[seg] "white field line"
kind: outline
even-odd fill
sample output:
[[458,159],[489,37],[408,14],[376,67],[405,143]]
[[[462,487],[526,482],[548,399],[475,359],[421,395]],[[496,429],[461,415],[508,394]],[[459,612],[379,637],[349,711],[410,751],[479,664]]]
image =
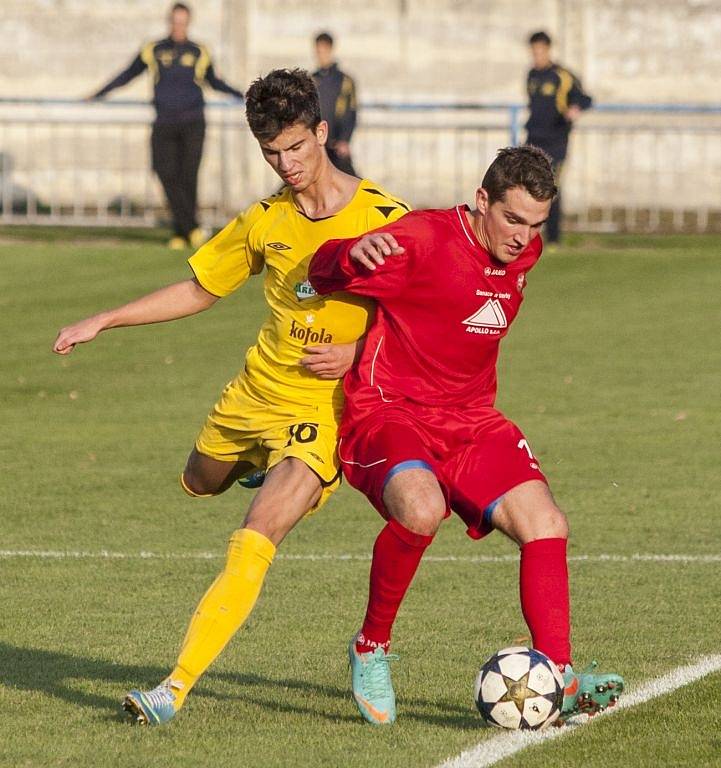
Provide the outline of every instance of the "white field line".
[[508,731],[492,737],[465,751],[441,763],[437,768],[486,768],[527,748],[573,733],[583,723],[591,724],[599,719],[670,693],[721,669],[721,655],[704,656],[695,663],[679,667],[662,676],[645,682],[621,697],[617,705],[592,719],[585,715],[575,717],[570,720],[567,726],[539,732],[527,731]]
[[[25,558],[53,559],[160,560],[212,560],[224,558],[225,552],[154,552],[150,551],[128,552],[119,552],[102,549],[97,551],[75,550],[9,550],[0,550],[0,559]],[[653,562],[676,563],[721,563],[721,554],[644,554],[638,553],[630,555],[602,554],[596,555],[573,555],[568,557],[568,562],[581,562],[598,563],[605,562],[634,563]],[[370,561],[370,554],[317,553],[301,554],[289,554],[279,553],[275,558],[291,561]],[[441,556],[425,555],[424,562],[445,563],[449,562],[468,563],[500,563],[517,562],[519,558],[516,554],[494,556]]]

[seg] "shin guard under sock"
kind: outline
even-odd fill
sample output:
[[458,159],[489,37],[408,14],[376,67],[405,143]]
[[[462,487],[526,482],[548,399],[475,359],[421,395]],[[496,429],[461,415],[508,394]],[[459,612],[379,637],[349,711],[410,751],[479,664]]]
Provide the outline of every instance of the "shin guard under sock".
[[370,652],[378,646],[388,649],[393,624],[398,610],[426,549],[432,541],[434,537],[411,532],[395,519],[391,519],[378,536],[375,543],[371,568],[368,606],[364,622],[356,643],[356,648],[360,653]]

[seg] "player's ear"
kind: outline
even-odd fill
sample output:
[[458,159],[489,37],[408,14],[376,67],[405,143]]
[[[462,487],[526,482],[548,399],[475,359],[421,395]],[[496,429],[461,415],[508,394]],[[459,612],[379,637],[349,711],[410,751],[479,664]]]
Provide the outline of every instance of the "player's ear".
[[328,135],[328,124],[326,120],[321,120],[316,129],[315,134],[318,141],[319,145],[323,146],[327,143]]
[[489,199],[488,192],[483,187],[479,187],[476,192],[476,206],[478,210],[481,214],[485,214],[488,210],[489,206]]

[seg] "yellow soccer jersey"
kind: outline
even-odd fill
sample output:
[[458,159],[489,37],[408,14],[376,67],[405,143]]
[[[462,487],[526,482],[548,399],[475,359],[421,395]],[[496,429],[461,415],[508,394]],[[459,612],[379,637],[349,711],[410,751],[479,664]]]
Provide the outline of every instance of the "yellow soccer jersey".
[[234,291],[252,275],[266,269],[264,293],[271,312],[260,331],[257,343],[247,351],[243,381],[257,396],[272,402],[285,402],[297,407],[298,415],[328,404],[339,414],[342,402],[340,381],[323,381],[299,365],[308,345],[354,342],[365,334],[372,318],[372,301],[342,293],[321,297],[315,294],[307,279],[309,261],[319,246],[330,239],[355,237],[398,219],[410,209],[406,203],[389,195],[377,185],[364,178],[349,203],[335,215],[315,220],[309,218],[297,208],[290,188],[254,204],[230,223],[191,257],[189,263],[199,282],[209,292],[222,297]]

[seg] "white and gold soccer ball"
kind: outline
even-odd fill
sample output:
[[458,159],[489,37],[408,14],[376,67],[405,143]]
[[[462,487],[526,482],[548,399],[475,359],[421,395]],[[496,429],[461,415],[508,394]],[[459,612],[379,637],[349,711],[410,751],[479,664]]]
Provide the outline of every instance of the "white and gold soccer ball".
[[474,695],[477,706],[484,720],[490,725],[513,730],[539,730],[548,726],[559,718],[563,701],[564,689],[563,677],[556,665],[545,655],[539,651],[523,647],[509,647],[499,651],[486,661],[476,679]]

